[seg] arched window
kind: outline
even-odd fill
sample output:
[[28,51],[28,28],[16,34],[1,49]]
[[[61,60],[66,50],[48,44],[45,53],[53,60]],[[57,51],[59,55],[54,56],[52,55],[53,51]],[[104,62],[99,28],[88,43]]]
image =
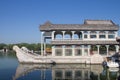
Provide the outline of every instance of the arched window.
[[107,49],[105,45],[101,45],[100,48],[100,54],[103,55],[107,55]]
[[81,39],[82,37],[82,33],[78,31],[77,30],[74,34],[74,39]]
[[62,39],[63,38],[62,33],[63,32],[58,31],[60,32],[55,32],[55,39]]
[[67,39],[71,39],[71,35],[69,34],[65,34],[65,37],[63,38]]
[[62,35],[61,34],[57,34],[55,38],[58,39],[62,39]]
[[78,34],[74,34],[74,39],[79,39],[79,35]]
[[72,39],[72,33],[70,31],[66,31],[68,32],[65,32],[64,39]]

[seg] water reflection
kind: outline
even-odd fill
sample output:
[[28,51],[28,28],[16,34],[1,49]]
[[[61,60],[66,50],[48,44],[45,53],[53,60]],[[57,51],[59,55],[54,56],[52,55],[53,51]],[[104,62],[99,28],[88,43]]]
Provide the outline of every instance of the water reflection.
[[100,80],[120,80],[119,71],[111,71],[109,67],[109,69],[107,68],[103,68],[103,70],[100,75]]
[[70,80],[90,80],[89,74],[90,76],[89,72],[90,73],[91,66],[90,65],[80,64],[61,64],[54,66],[52,69],[52,80],[63,80],[61,79]]
[[[48,72],[52,72],[51,71],[50,67],[51,69],[51,65],[47,65],[37,64],[19,64],[19,65],[16,70],[16,72],[13,78],[13,80],[47,80],[45,79],[50,80],[51,80],[50,77],[51,75],[49,74],[52,74]],[[49,77],[46,77],[46,75],[49,75]],[[47,79],[48,78],[50,79]]]
[[58,64],[54,65],[48,64],[19,64],[16,58],[17,57],[12,56],[12,55],[8,57],[9,56],[1,56],[0,54],[0,80],[120,80],[120,73],[119,69],[112,69],[104,68],[100,65],[93,65],[77,64]]
[[28,79],[33,80],[33,79],[36,80],[64,80],[62,79],[67,80],[116,80],[116,78],[118,77],[118,73],[116,77],[116,73],[109,73],[108,75],[108,69],[101,68],[103,67],[100,65],[93,65],[77,64],[59,64],[55,65],[47,64],[19,64],[18,68],[17,66],[16,72],[13,78],[13,80],[30,80]]

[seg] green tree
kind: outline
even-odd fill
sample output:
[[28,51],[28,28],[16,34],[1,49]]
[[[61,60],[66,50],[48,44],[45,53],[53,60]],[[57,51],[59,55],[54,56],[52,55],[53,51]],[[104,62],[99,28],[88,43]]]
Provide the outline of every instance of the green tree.
[[2,49],[6,47],[7,47],[7,45],[3,43],[0,44],[0,49]]

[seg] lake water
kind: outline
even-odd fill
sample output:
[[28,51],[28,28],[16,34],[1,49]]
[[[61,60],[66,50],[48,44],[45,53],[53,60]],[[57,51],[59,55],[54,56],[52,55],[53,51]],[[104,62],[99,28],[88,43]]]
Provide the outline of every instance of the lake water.
[[54,65],[48,64],[20,64],[17,59],[14,55],[10,55],[13,53],[6,54],[2,53],[0,53],[0,80],[120,80],[120,79],[118,79],[120,75],[119,71],[114,72],[109,70],[110,69],[104,68],[100,65],[93,65],[77,64],[58,64]]

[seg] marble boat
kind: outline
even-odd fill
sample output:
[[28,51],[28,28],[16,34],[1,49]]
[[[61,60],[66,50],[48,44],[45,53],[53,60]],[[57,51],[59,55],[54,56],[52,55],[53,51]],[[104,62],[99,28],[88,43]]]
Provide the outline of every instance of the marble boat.
[[38,54],[34,53],[30,51],[25,47],[19,48],[19,47],[15,45],[14,47],[13,45],[13,49],[16,53],[16,57],[17,56],[19,62],[22,63],[50,63],[54,64],[59,63],[78,63],[93,64],[99,64],[103,61],[103,57],[101,55],[97,54],[92,55],[92,56],[81,57],[79,58],[80,57],[75,58],[77,57],[71,57],[73,58],[67,57],[68,58],[61,57],[47,56],[42,56]]

